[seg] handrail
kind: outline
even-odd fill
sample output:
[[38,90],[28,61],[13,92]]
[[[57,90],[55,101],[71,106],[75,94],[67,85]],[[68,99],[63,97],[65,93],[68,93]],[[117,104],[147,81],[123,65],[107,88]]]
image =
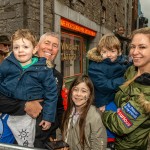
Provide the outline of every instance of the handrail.
[[26,147],[20,146],[13,144],[6,144],[0,143],[0,150],[47,150],[45,149],[36,148]]

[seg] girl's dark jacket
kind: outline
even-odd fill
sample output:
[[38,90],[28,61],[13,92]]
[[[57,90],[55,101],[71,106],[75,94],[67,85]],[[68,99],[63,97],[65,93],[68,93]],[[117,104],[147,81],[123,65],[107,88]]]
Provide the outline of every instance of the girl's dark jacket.
[[9,97],[26,101],[42,99],[44,99],[43,106],[43,120],[46,120],[50,122],[54,122],[55,121],[55,117],[57,102],[58,97],[57,95],[58,91],[57,93],[56,81],[53,75],[53,71],[51,68],[47,67],[46,60],[45,58],[39,58],[38,62],[34,64],[28,68],[24,70],[22,68],[14,56],[12,52],[11,55],[4,60],[0,67],[0,92],[4,95],[8,97]]
[[114,100],[115,94],[118,89],[119,86],[125,82],[125,81],[124,77],[123,77],[126,70],[131,64],[128,62],[127,57],[126,57],[122,55],[117,57],[116,61],[112,62],[108,58],[104,60],[102,60],[102,58],[99,53],[98,53],[96,48],[94,48],[88,52],[87,56],[90,61],[89,60],[89,65],[88,74],[90,77],[94,85],[95,95],[95,101],[96,107],[100,107],[106,105],[112,101]]

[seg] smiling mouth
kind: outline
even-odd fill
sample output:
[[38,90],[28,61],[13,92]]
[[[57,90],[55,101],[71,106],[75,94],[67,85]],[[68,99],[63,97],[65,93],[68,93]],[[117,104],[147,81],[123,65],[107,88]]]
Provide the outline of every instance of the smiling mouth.
[[27,55],[19,55],[19,57],[25,57]]
[[53,54],[45,52],[45,54],[51,56]]
[[133,60],[139,60],[141,58],[133,58]]

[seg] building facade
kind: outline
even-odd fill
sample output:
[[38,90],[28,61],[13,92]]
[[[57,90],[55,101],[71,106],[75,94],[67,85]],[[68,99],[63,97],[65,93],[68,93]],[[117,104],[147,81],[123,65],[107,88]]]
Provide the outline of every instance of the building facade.
[[126,35],[130,34],[133,28],[132,21],[132,0],[88,0],[90,1],[82,0],[0,0],[0,34],[7,34],[9,37],[13,33],[19,28],[28,28],[34,31],[38,37],[44,33],[48,31],[54,31],[59,33],[61,42],[60,47],[60,51],[56,59],[57,69],[61,72],[68,83],[72,81],[74,77],[78,75],[83,73],[87,73],[88,63],[86,59],[86,54],[88,50],[96,46],[101,36],[105,34],[110,32],[114,32],[119,26],[124,26],[126,30]]

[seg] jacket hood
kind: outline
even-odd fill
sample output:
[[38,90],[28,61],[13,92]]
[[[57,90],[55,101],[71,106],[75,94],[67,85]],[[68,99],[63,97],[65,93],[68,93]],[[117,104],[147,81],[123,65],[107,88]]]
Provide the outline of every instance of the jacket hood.
[[[145,96],[145,94],[147,95],[149,92],[149,90],[147,90],[147,93],[146,90],[146,88],[144,92],[145,92],[144,94],[142,93],[141,93],[139,98],[139,102],[144,109],[145,109],[146,113],[150,113],[150,98],[149,100],[150,96],[149,98],[150,95],[148,96]],[[148,73],[143,73],[142,75],[135,79],[135,82],[137,82],[148,87],[150,86],[150,74]]]
[[118,56],[118,58],[113,62],[111,62],[111,61],[109,58],[105,59],[104,60],[97,50],[97,48],[94,48],[90,50],[87,52],[87,58],[90,60],[98,63],[99,62],[105,61],[105,63],[111,64],[116,63],[116,62],[121,64],[122,65],[127,65],[129,66],[133,63],[129,62],[129,61],[127,56],[123,55]]
[[[150,113],[150,96],[149,92],[150,80],[150,73],[143,73],[141,76],[137,77],[134,81],[135,83],[139,83],[141,85],[137,85],[140,87],[136,88],[134,87],[133,89],[135,90],[133,91],[138,90],[137,94],[138,92],[139,94],[138,93],[139,97],[137,100],[137,101],[144,109],[146,113]],[[131,66],[126,72],[127,81],[128,80],[134,79],[134,75],[135,76],[137,72],[137,68],[135,66]],[[143,92],[141,92],[141,90],[137,88],[143,88]]]
[[97,51],[97,48],[96,47],[92,49],[87,52],[87,58],[90,60],[97,62],[101,62],[103,60],[101,56]]

